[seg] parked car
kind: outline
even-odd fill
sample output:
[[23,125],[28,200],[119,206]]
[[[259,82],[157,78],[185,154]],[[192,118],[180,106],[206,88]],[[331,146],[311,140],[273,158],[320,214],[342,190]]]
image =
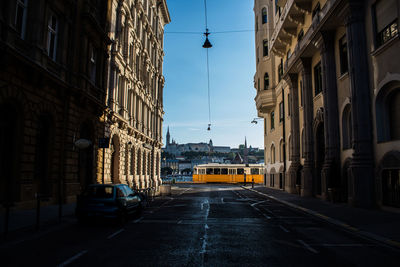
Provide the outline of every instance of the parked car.
[[76,216],[80,222],[90,218],[104,218],[117,219],[120,221],[125,221],[128,215],[135,213],[140,212],[142,208],[142,199],[140,195],[124,184],[96,184],[92,185],[89,185],[85,191],[80,195],[78,197],[76,209]]

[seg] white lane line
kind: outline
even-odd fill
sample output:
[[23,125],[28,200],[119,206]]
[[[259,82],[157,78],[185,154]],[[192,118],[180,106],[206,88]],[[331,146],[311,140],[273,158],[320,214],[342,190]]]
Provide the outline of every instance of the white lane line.
[[110,239],[114,237],[125,230],[126,229],[121,229],[116,232],[108,236],[107,239]]
[[182,220],[180,220],[176,223],[178,224],[182,224]]
[[61,267],[66,266],[68,265],[82,256],[88,252],[88,250],[84,250],[70,258],[62,263],[56,266]]
[[262,201],[261,201],[251,204],[252,208],[253,207],[257,205],[268,201],[266,200]]
[[290,232],[289,230],[284,227],[285,226],[280,225],[279,227],[285,232],[287,233]]
[[331,247],[373,247],[378,245],[362,244],[315,244],[314,246]]
[[141,217],[137,219],[132,222],[133,223],[137,223],[141,221],[142,219],[143,221],[143,217]]
[[301,244],[308,250],[316,254],[318,254],[318,251],[314,249],[309,245],[302,240],[296,240]]
[[221,197],[221,203],[224,203],[224,199],[225,198]]

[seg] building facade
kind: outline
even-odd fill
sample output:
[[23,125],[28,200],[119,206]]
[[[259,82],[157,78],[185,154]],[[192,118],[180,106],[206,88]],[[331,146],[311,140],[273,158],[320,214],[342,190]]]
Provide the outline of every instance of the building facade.
[[170,22],[170,17],[165,0],[113,0],[109,2],[108,14],[109,22],[108,36],[111,40],[111,49],[108,64],[108,86],[106,102],[108,109],[104,116],[105,122],[105,136],[110,138],[110,147],[104,150],[106,155],[99,155],[99,162],[104,161],[104,172],[100,175],[105,183],[125,183],[134,188],[139,189],[153,187],[158,188],[161,183],[160,172],[162,138],[163,104],[163,94],[164,78],[162,74],[163,58],[164,54],[163,49],[164,26]]
[[[96,181],[97,140],[103,133],[104,129],[100,119],[105,106],[107,49],[109,41],[106,37],[106,2],[83,0],[76,1],[6,0],[0,2],[0,111],[2,115],[0,121],[0,204],[6,207],[27,208],[35,206],[38,198],[45,199],[47,204],[63,203],[75,200],[76,195],[87,185]],[[90,145],[84,149],[77,148],[74,144],[78,139],[87,139]]]
[[254,10],[255,14],[256,63],[257,69],[253,82],[258,94],[255,99],[258,115],[264,119],[264,141],[265,145],[266,185],[306,196],[313,196],[328,200],[345,202],[362,207],[400,207],[400,63],[398,52],[400,47],[399,30],[400,1],[396,0],[267,0],[255,0]]

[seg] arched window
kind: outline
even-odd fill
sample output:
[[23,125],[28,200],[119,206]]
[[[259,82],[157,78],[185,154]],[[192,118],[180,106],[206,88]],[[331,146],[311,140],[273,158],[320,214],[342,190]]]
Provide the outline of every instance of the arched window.
[[283,162],[284,160],[284,143],[282,139],[280,142],[279,148],[280,146],[279,157],[280,162]]
[[265,73],[264,78],[264,90],[267,90],[269,87],[269,74],[267,73]]
[[263,57],[269,56],[268,55],[268,40],[264,39],[266,40],[263,40]]
[[378,142],[384,142],[394,140],[400,140],[400,90],[399,83],[397,82],[394,84],[389,84],[382,88],[377,97],[376,102],[376,122],[377,136]]
[[351,106],[349,105],[347,105],[344,110],[343,112],[342,119],[342,146],[343,150],[348,149],[351,147],[352,132],[351,113]]
[[130,158],[131,162],[130,169],[130,174],[133,175],[135,174],[135,149],[136,148],[132,147],[131,152],[131,160]]
[[275,148],[274,144],[271,145],[271,150],[270,152],[271,156],[270,154],[271,160],[272,165],[274,162],[275,164]]
[[262,24],[268,23],[267,22],[267,9],[264,7],[262,10]]
[[394,92],[389,95],[388,100],[389,112],[389,116],[390,134],[391,140],[399,140],[400,138],[400,88],[397,88]]

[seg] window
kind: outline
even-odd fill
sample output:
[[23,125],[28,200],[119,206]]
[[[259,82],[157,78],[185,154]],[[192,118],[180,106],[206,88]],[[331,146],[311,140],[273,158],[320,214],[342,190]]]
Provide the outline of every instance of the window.
[[281,61],[278,67],[278,80],[280,81],[282,79],[283,75],[283,59],[281,59]]
[[53,14],[51,15],[50,16],[48,22],[48,30],[47,47],[47,51],[48,55],[51,59],[55,61],[56,59],[57,38],[58,26],[58,22],[57,17]]
[[91,81],[91,82],[96,83],[96,51],[93,45],[89,45],[89,77]]
[[15,20],[15,24],[16,30],[20,35],[20,36],[23,40],[25,37],[26,22],[27,10],[27,5],[28,0],[17,0],[16,13]]
[[322,73],[321,62],[319,62],[314,68],[314,82],[315,96],[322,92]]
[[284,160],[284,152],[285,148],[283,140],[280,141],[280,145],[279,158],[280,162],[283,162]]
[[297,37],[297,41],[300,42],[304,36],[304,31],[302,28]]
[[269,74],[267,73],[265,73],[264,78],[264,90],[267,90],[269,87]]
[[375,17],[375,21],[376,43],[378,47],[385,43],[391,39],[398,34],[398,22],[397,13],[398,5],[396,0],[380,0],[373,6],[374,12],[373,13]]
[[340,63],[340,70],[342,75],[348,72],[348,65],[347,46],[347,40],[346,36],[343,36],[339,41],[339,45]]
[[319,13],[321,9],[319,1],[314,8],[312,12],[312,18],[314,19],[315,16],[319,14]]
[[211,168],[207,168],[206,170],[206,174],[210,175],[208,174],[214,174],[213,170],[215,169]]
[[214,168],[214,174],[218,175],[221,174],[221,169],[219,168]]
[[275,129],[274,128],[274,111],[272,111],[270,115],[271,125],[271,130]]
[[282,122],[283,122],[284,118],[284,105],[283,100],[281,103],[280,101],[279,108],[279,121]]
[[262,24],[268,23],[267,22],[267,9],[264,7],[262,10]]
[[226,168],[222,168],[221,170],[221,174],[224,175],[228,174],[228,169]]
[[263,55],[264,57],[268,56],[268,40],[263,40]]
[[275,147],[273,144],[271,147],[271,152],[270,150],[271,156],[270,154],[271,158],[271,164],[275,163]]
[[238,168],[237,171],[238,176],[239,175],[243,175],[244,173],[244,169],[242,168]]
[[349,105],[347,105],[344,110],[343,112],[342,119],[342,146],[343,150],[348,149],[351,147],[352,133],[351,112],[351,106]]
[[251,168],[250,172],[251,172],[252,175],[256,175],[260,174],[259,169],[257,168]]

